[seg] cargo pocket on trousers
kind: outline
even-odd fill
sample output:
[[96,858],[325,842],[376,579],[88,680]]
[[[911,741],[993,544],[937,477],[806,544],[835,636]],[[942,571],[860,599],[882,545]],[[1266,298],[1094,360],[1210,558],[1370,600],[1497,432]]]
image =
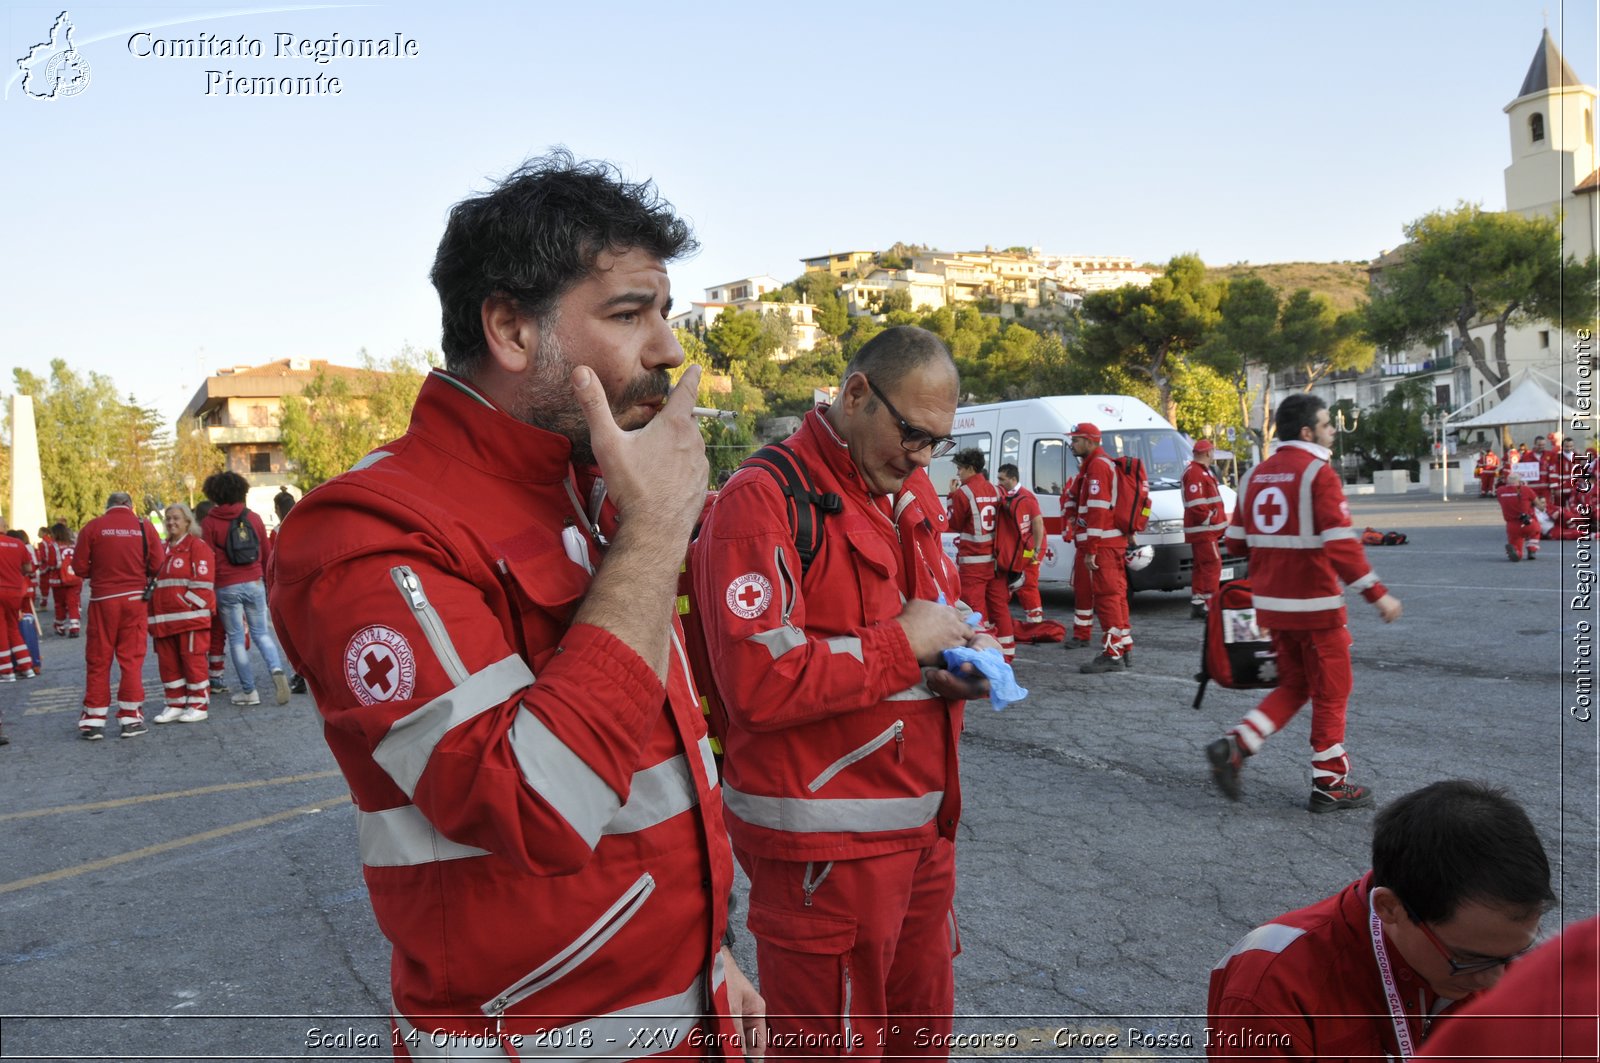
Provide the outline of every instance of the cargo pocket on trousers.
[[850,1013],[852,995],[850,954],[856,941],[857,925],[853,919],[801,911],[785,910],[751,901],[747,926],[771,959],[771,970],[763,970],[763,981],[783,985],[779,1007],[792,1019],[798,1029],[839,1035],[838,1047],[845,1053],[853,1051],[854,1037]]

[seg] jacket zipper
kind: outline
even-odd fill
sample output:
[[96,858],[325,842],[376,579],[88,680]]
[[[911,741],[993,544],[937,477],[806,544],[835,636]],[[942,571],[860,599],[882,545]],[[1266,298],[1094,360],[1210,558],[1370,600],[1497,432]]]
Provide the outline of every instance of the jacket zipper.
[[604,913],[563,950],[483,1005],[481,1009],[486,1016],[502,1021],[507,1010],[563,978],[600,949],[633,918],[657,885],[652,875],[646,872]]
[[903,762],[904,724],[902,720],[896,720],[889,728],[860,747],[835,761],[808,785],[808,790],[814,793],[842,771],[892,741],[897,742],[897,760]]
[[455,686],[465,682],[469,675],[446,630],[442,620],[424,593],[420,580],[409,566],[394,566],[390,571],[392,579],[406,600],[432,649]]
[[852,1022],[850,1016],[852,993],[851,975],[847,955],[843,965],[843,1000],[842,1004],[843,1038],[843,1051],[847,1054],[852,1054],[854,1050]]

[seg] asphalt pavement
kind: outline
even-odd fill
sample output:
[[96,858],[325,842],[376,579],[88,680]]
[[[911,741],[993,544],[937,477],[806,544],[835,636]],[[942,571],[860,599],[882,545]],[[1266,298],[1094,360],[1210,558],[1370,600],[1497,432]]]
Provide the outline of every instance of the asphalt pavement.
[[[82,690],[82,642],[45,636],[43,677],[0,687],[7,745],[0,757],[0,1059],[388,1059],[388,948],[374,925],[357,861],[353,813],[308,695],[275,707],[260,656],[254,655],[264,705],[237,709],[218,696],[207,723],[156,727],[139,739],[81,742],[74,725]],[[1251,927],[1332,893],[1365,870],[1373,811],[1307,814],[1309,713],[1301,714],[1246,765],[1244,799],[1230,803],[1212,788],[1202,748],[1256,703],[1253,692],[1211,689],[1200,712],[1191,709],[1202,624],[1189,618],[1187,595],[1143,592],[1134,599],[1135,670],[1124,674],[1078,675],[1088,650],[1022,646],[1016,671],[1031,697],[1001,712],[971,704],[963,747],[964,819],[959,832],[957,1055],[1043,1058],[1196,1057],[1203,1055],[1206,984],[1211,965]],[[1537,563],[1507,563],[1495,503],[1412,496],[1351,498],[1355,524],[1407,532],[1408,546],[1368,549],[1375,568],[1406,608],[1393,626],[1351,595],[1355,687],[1347,739],[1356,778],[1386,800],[1439,778],[1468,777],[1506,786],[1528,809],[1551,855],[1562,905],[1545,919],[1549,929],[1596,913],[1598,723],[1574,718],[1587,698],[1594,608],[1575,601],[1592,582],[1594,559],[1586,544],[1551,542]],[[153,654],[146,664],[147,716],[159,711]],[[1046,596],[1047,614],[1070,623],[1071,601]],[[746,970],[755,969],[747,934],[738,949]]]

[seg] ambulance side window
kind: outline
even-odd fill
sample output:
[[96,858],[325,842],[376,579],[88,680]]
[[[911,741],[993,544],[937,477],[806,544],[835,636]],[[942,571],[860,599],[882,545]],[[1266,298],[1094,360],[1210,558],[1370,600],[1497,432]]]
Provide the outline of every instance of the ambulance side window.
[[1002,433],[999,460],[994,463],[994,467],[991,471],[991,481],[1000,467],[1007,464],[1018,464],[1020,457],[1020,433],[1016,430],[1007,430]]
[[1032,472],[1032,488],[1037,494],[1059,495],[1065,482],[1077,469],[1077,461],[1063,439],[1054,438],[1036,440],[1033,447]]

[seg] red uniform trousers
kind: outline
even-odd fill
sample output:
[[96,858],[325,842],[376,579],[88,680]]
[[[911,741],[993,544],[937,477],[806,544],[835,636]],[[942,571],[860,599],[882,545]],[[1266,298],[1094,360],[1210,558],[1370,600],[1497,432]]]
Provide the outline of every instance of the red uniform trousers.
[[1193,556],[1191,588],[1192,600],[1209,602],[1219,589],[1221,569],[1220,536],[1209,536],[1190,540]]
[[1042,601],[1038,586],[1040,565],[1030,564],[1025,567],[1023,584],[1015,592],[1017,600],[1024,610],[1026,622],[1037,623],[1043,621]]
[[1517,558],[1522,558],[1525,544],[1528,557],[1534,557],[1539,551],[1540,528],[1537,517],[1525,526],[1517,520],[1507,520],[1505,524],[1508,544]]
[[207,653],[210,642],[209,628],[182,632],[169,636],[157,636],[152,639],[157,655],[159,672],[163,683],[165,705],[170,708],[194,708],[207,711],[209,704],[209,683]]
[[1287,724],[1309,699],[1312,706],[1311,746],[1314,783],[1326,787],[1337,787],[1349,772],[1349,760],[1343,746],[1348,699],[1353,686],[1350,650],[1352,640],[1347,626],[1306,630],[1272,630],[1272,639],[1277,656],[1279,683],[1232,731],[1247,755],[1257,752],[1264,740]]
[[1121,547],[1097,547],[1095,553],[1098,568],[1089,573],[1088,583],[1092,591],[1093,613],[1104,633],[1103,653],[1112,658],[1120,657],[1132,648],[1131,628],[1125,562],[1125,550]]
[[751,880],[749,926],[757,941],[759,978],[773,1040],[766,1058],[830,1057],[866,1060],[901,1058],[947,1058],[954,1000],[953,958],[961,951],[953,911],[955,876],[954,845],[941,837],[930,847],[829,863],[780,860],[755,856],[736,847],[735,853]]
[[55,632],[59,635],[70,635],[75,637],[81,632],[81,612],[80,605],[82,584],[73,585],[57,585],[53,588],[55,601]]
[[1015,634],[1009,607],[1009,590],[1003,576],[996,574],[993,564],[959,564],[961,598],[971,608],[982,613],[984,618],[984,630],[992,632],[1000,643],[1006,660],[1012,660],[1015,650]]
[[111,700],[110,671],[114,655],[120,674],[117,696],[117,719],[122,723],[143,722],[142,707],[145,695],[142,679],[142,671],[147,650],[148,615],[145,602],[136,594],[90,601],[85,650],[86,666],[86,689],[83,701],[84,711],[79,722],[80,729],[99,729],[105,726]]
[[207,659],[208,663],[209,681],[214,684],[224,682],[226,658],[225,649],[226,632],[219,611],[214,610],[209,635]]
[[1073,571],[1074,615],[1071,636],[1074,640],[1088,641],[1092,638],[1094,618],[1092,576],[1086,564],[1087,552],[1081,548],[1074,551]]
[[20,619],[27,592],[19,590],[0,590],[0,677],[31,673],[35,665],[20,629]]
[[1497,479],[1498,467],[1497,469],[1489,470],[1480,474],[1480,497],[1488,497],[1493,496]]

